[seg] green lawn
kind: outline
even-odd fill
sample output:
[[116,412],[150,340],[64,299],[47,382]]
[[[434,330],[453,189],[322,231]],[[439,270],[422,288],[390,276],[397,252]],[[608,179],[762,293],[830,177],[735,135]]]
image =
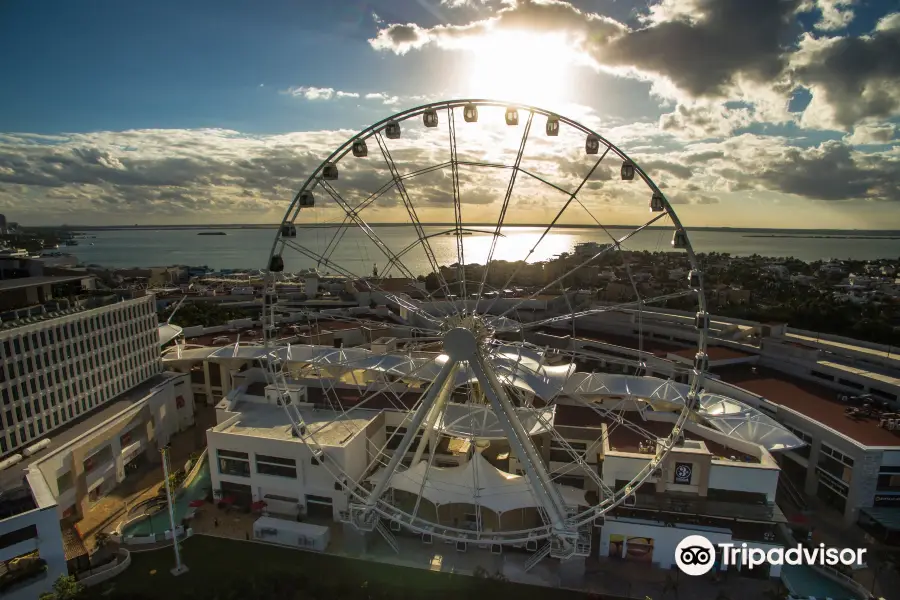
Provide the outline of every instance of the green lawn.
[[[490,582],[463,575],[455,575],[283,548],[243,541],[214,538],[200,535],[183,542],[183,559],[190,571],[175,578],[168,572],[174,565],[174,554],[171,548],[132,554],[132,564],[126,571],[108,584],[115,592],[114,597],[135,597],[174,600],[178,598],[194,599],[244,597],[269,598],[270,592],[254,594],[252,581],[284,576],[304,577],[316,587],[342,588],[342,593],[328,594],[332,598],[348,596],[347,590],[360,590],[365,583],[375,596],[416,598],[420,596],[429,598],[452,597],[462,600],[495,596],[501,588],[503,597],[514,597],[518,600],[550,600],[558,597],[570,600],[581,600],[584,596],[573,592],[516,584]],[[103,598],[104,585],[91,590],[91,597]]]

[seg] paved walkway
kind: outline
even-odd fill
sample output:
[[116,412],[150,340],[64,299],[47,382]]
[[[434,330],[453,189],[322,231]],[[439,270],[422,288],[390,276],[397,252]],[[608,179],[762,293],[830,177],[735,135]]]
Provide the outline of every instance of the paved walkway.
[[[657,600],[761,600],[780,588],[780,582],[742,577],[733,572],[717,582],[711,576],[697,578],[643,564],[605,559],[588,559],[584,578],[567,586],[597,593],[642,599],[648,597]],[[376,538],[363,558],[370,560],[430,570],[470,575],[480,566],[490,573],[500,572],[511,581],[526,584],[556,587],[566,584],[561,581],[557,562],[548,559],[526,572],[523,566],[530,555],[522,552],[507,552],[500,556],[491,554],[488,549],[470,547],[467,552],[457,552],[454,545],[437,540],[431,545],[425,545],[417,537],[397,536],[400,554],[393,552],[380,538]],[[251,540],[253,523],[260,515],[220,509],[209,503],[199,509],[190,524],[193,533],[242,540]],[[327,551],[336,555],[351,556],[345,549],[343,525],[317,520],[316,524],[330,526],[331,538]]]

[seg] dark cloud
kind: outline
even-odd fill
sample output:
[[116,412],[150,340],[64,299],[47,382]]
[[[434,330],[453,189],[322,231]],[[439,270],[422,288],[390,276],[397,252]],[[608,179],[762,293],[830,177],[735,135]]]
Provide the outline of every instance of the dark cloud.
[[795,195],[813,200],[832,201],[875,200],[900,202],[900,157],[892,153],[867,154],[854,151],[851,145],[837,141],[827,141],[816,147],[806,148],[775,146],[763,138],[745,135],[728,144],[731,149],[723,167],[714,167],[710,172],[726,183],[729,191],[760,189]]
[[773,82],[778,77],[785,64],[784,49],[794,25],[794,16],[800,4],[799,0],[693,0],[677,3],[680,10],[665,20],[614,39],[595,51],[602,63],[633,67],[665,76],[693,97],[725,96],[737,77],[742,76],[755,81]]
[[655,159],[657,160],[643,160],[639,163],[642,169],[653,178],[655,172],[660,171],[667,173],[681,179],[689,179],[693,173],[690,167],[677,163],[669,161]]
[[900,25],[900,13],[895,13],[882,19],[873,33],[863,37],[844,37],[824,39],[805,38],[793,59],[792,74],[796,82],[810,89],[814,99],[807,109],[814,124],[828,125],[834,123],[847,129],[865,120],[875,118],[887,118],[900,114]]

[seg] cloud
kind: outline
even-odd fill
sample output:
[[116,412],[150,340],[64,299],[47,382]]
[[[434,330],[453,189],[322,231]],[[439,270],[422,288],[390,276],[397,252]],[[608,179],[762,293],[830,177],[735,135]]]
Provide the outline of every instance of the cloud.
[[878,124],[860,125],[854,128],[853,132],[844,138],[847,143],[853,145],[869,145],[886,144],[898,138],[898,126],[888,123],[883,124]]
[[857,0],[806,0],[799,10],[803,12],[818,11],[820,14],[820,18],[816,23],[815,28],[823,31],[834,31],[846,28],[853,20],[855,16],[853,6],[858,3]]
[[[798,89],[806,89],[813,98],[802,114],[803,127],[846,130],[869,119],[886,119],[900,114],[900,60],[900,13],[884,15],[870,34],[856,37],[830,35],[852,24],[858,0],[659,0],[628,25],[597,12],[581,10],[564,0],[507,0],[489,18],[474,17],[467,22],[426,27],[415,23],[385,24],[370,41],[372,48],[401,55],[430,45],[446,50],[483,51],[487,42],[504,34],[504,44],[538,44],[537,36],[550,33],[561,38],[569,50],[568,61],[622,76],[651,82],[654,95],[677,104],[675,111],[661,117],[660,126],[683,137],[724,136],[753,122],[782,123],[799,120],[802,116],[788,112],[789,101]],[[803,34],[797,15],[810,12],[819,13],[814,28],[829,35]],[[743,109],[727,109],[722,104],[737,100],[745,102]]]
[[[778,77],[784,67],[783,44],[801,0],[665,0],[652,8],[642,27],[632,28],[602,14],[582,11],[562,0],[511,0],[492,17],[460,25],[442,25],[426,28],[413,23],[393,24],[381,29],[370,42],[374,49],[402,54],[432,44],[447,50],[474,49],[487,36],[505,32],[563,33],[574,51],[571,57],[620,74],[667,80],[686,97],[723,97],[742,79],[771,82]],[[665,90],[667,83],[662,81],[658,91]]]
[[509,2],[492,17],[461,25],[440,25],[430,28],[424,28],[414,23],[392,24],[378,31],[376,37],[369,40],[371,46],[377,50],[393,52],[400,55],[433,44],[444,49],[474,50],[486,35],[501,32],[517,32],[526,31],[545,33],[567,32],[575,42],[602,41],[625,32],[627,28],[613,19],[596,13],[583,12],[567,2],[555,0],[519,0]]
[[692,139],[713,138],[720,138],[730,135],[738,128],[745,127],[751,123],[752,119],[749,109],[744,108],[736,109],[729,109],[720,104],[699,104],[691,106],[679,104],[673,112],[661,115],[660,120],[660,129],[672,132],[679,136]]
[[812,100],[804,112],[802,122],[805,126],[848,130],[858,123],[873,119],[885,119],[900,115],[900,61],[895,57],[900,56],[900,13],[893,13],[882,18],[870,35],[859,37],[831,37],[819,38],[805,33],[800,42],[798,51],[791,56],[792,74],[797,83],[806,87],[812,95]]
[[667,78],[676,88],[689,97],[721,98],[731,95],[738,82],[743,79],[773,83],[777,81],[785,64],[783,47],[793,25],[793,17],[800,1],[782,0],[665,0],[652,8],[647,26],[630,31],[594,48],[594,55],[600,63],[628,67]]
[[718,177],[729,190],[767,190],[819,201],[860,201],[867,200],[900,202],[900,156],[896,153],[864,153],[856,151],[848,144],[837,141],[827,141],[809,148],[799,148],[787,145],[786,140],[782,139],[744,134],[721,144],[707,147],[721,149],[727,158],[718,161],[705,172],[707,176]]
[[348,98],[360,98],[360,94],[356,92],[350,92],[326,88],[306,86],[295,86],[286,90],[282,93],[312,101],[339,99]]

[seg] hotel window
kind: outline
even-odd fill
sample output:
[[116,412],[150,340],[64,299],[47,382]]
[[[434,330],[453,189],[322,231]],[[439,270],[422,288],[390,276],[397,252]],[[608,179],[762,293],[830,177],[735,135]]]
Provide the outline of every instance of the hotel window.
[[0,550],[38,537],[38,533],[36,525],[31,525],[6,533],[0,535]]
[[826,474],[831,477],[844,483],[850,483],[852,479],[852,468],[842,464],[832,457],[823,454],[819,459],[817,466],[817,471],[821,474]]
[[882,467],[878,476],[876,490],[884,492],[900,492],[900,468],[894,467]]
[[813,440],[812,436],[796,428],[789,425],[785,425],[785,428],[802,440],[807,445],[791,450],[795,453],[808,459],[810,455],[811,448]]
[[250,470],[249,455],[246,453],[228,450],[220,449],[216,451],[219,464],[219,472],[224,475],[244,477],[250,477]]
[[257,472],[263,474],[291,478],[296,479],[297,475],[296,466],[296,461],[292,459],[256,454],[256,462]]

